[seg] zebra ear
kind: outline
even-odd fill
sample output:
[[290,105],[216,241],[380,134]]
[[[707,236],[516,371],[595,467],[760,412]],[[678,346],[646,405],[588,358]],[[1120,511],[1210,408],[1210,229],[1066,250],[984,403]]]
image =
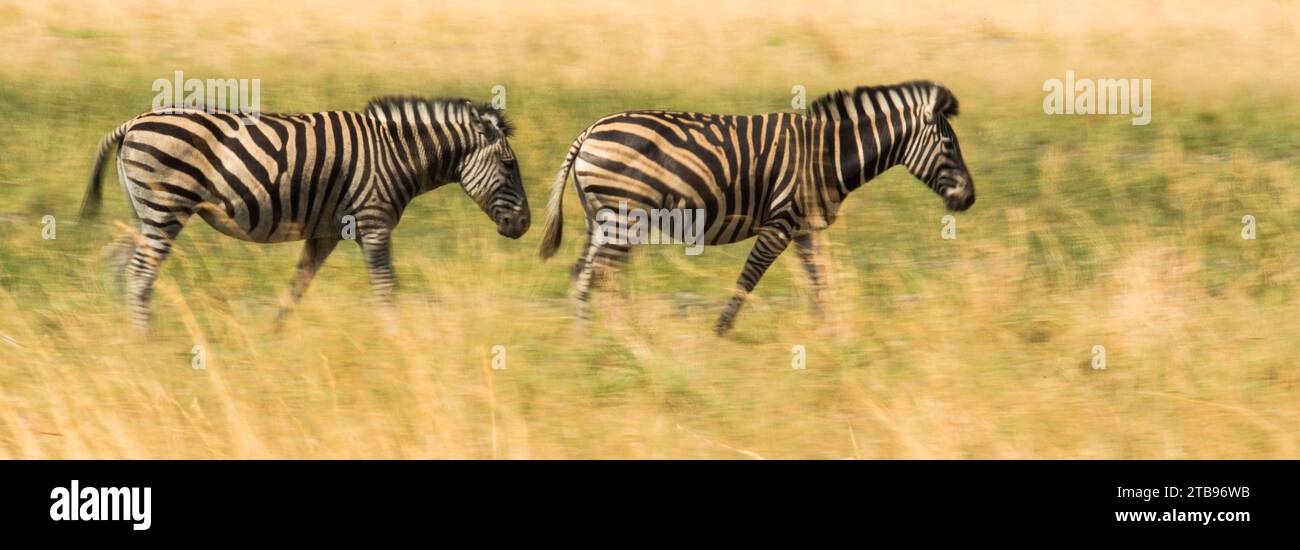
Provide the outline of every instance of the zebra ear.
[[485,138],[488,143],[493,143],[499,138],[498,133],[495,126],[492,121],[487,119],[482,113],[476,112],[471,118],[471,125],[473,129]]
[[494,110],[480,108],[475,110],[475,115],[472,119],[473,128],[486,138],[488,143],[494,143],[498,140],[507,136],[507,124],[498,112]]
[[929,91],[929,97],[927,103],[927,108],[924,114],[924,122],[932,125],[940,114],[948,118],[955,117],[958,113],[958,104],[957,100],[950,90],[941,83],[935,83]]
[[925,105],[923,112],[923,121],[926,125],[930,125],[934,124],[938,113],[938,99],[939,91],[943,86],[940,84],[936,83],[926,90]]

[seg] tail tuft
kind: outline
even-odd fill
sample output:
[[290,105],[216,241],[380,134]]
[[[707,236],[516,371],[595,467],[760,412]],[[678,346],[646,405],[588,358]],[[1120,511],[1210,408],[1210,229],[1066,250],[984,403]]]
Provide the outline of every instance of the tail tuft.
[[130,121],[120,126],[102,140],[92,167],[92,171],[82,203],[79,215],[79,219],[83,221],[93,221],[98,215],[102,198],[102,171],[109,152],[120,144],[130,123]]
[[583,132],[573,143],[553,183],[546,210],[545,227],[539,251],[540,259],[545,260],[553,256],[561,244],[563,224],[563,214],[562,203],[565,185],[572,170],[574,161],[583,142],[587,136],[587,132]]

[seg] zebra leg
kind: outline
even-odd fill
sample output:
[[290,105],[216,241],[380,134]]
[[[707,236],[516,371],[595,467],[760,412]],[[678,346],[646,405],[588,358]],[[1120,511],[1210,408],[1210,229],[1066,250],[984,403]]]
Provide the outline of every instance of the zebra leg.
[[188,216],[171,213],[165,213],[158,220],[142,219],[141,229],[142,239],[135,247],[133,255],[126,268],[128,302],[133,324],[136,330],[143,333],[148,331],[150,316],[150,302],[159,267],[170,252],[175,238],[183,228]]
[[115,242],[105,247],[105,250],[111,271],[111,278],[114,292],[120,293],[125,291],[126,279],[129,263],[133,257],[137,247],[137,236],[129,230],[123,233]]
[[783,252],[790,242],[790,238],[784,231],[773,229],[760,230],[757,241],[750,254],[739,278],[735,292],[715,325],[715,333],[720,336],[726,334],[732,327],[737,313],[747,296],[751,292],[773,261]]
[[275,320],[274,330],[278,331],[282,329],[285,320],[305,293],[314,277],[326,259],[337,246],[339,239],[331,237],[311,238],[306,241],[298,262],[296,270],[291,283],[290,294],[282,303]]
[[588,232],[586,243],[570,271],[570,279],[576,281],[581,274],[590,262],[589,254],[592,249],[592,237]]
[[816,260],[816,247],[811,233],[804,233],[794,238],[797,254],[808,276],[811,287],[811,304],[814,315],[820,317],[822,310],[822,295],[823,284]]
[[587,321],[590,317],[590,306],[589,301],[592,289],[596,282],[595,265],[594,260],[599,247],[589,239],[585,252],[574,267],[577,272],[574,276],[573,296],[575,304],[575,316],[582,321]]
[[397,316],[392,294],[396,284],[395,274],[391,262],[391,229],[384,228],[367,231],[363,230],[358,240],[363,252],[371,280],[373,292],[379,309],[384,331],[390,334],[395,334],[397,326]]
[[591,242],[583,259],[579,260],[581,267],[574,284],[574,296],[576,304],[576,316],[583,321],[590,319],[590,299],[593,288],[601,286],[608,286],[616,282],[617,272],[628,256],[629,246],[625,244],[606,243],[598,244]]

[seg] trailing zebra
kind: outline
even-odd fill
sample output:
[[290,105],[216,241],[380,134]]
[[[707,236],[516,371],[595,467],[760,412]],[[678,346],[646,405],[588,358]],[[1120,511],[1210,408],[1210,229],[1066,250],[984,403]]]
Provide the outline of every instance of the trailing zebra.
[[196,213],[221,233],[248,241],[264,243],[306,240],[289,293],[277,314],[277,329],[304,293],[316,273],[350,227],[363,252],[375,294],[387,321],[393,319],[392,291],[396,283],[391,262],[390,235],[408,204],[416,196],[455,181],[494,222],[500,235],[519,239],[529,228],[530,214],[516,159],[508,141],[512,129],[502,112],[461,99],[382,97],[371,100],[362,112],[323,112],[300,114],[262,114],[246,125],[238,113],[209,113],[193,110],[145,113],[122,124],[101,142],[82,207],[83,219],[96,216],[102,193],[101,173],[108,153],[116,146],[118,176],[140,225],[141,240],[129,236],[118,242],[130,259],[125,265],[126,287],[133,323],[140,330],[148,327],[150,295],[160,266],[190,216]]
[[839,206],[849,193],[898,163],[942,197],[948,209],[963,212],[975,202],[975,190],[949,119],[958,114],[958,100],[945,86],[923,80],[894,85],[866,87],[833,92],[810,104],[807,115],[786,113],[740,116],[682,112],[630,111],[603,117],[583,131],[572,144],[552,186],[540,252],[543,259],[553,256],[561,241],[563,190],[571,171],[586,215],[588,240],[574,267],[574,293],[580,318],[587,318],[590,294],[595,283],[613,276],[625,261],[630,249],[622,235],[606,235],[607,226],[595,219],[599,211],[619,211],[620,202],[643,211],[667,208],[703,209],[706,219],[703,234],[704,245],[726,244],[757,237],[730,301],[714,327],[719,336],[729,331],[739,308],[767,269],[792,241],[812,283],[814,307],[818,307],[822,282],[815,263],[811,233],[834,223]]

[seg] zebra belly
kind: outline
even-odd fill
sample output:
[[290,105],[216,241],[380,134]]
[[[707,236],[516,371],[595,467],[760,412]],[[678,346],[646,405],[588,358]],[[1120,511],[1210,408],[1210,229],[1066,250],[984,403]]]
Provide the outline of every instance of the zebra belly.
[[[750,239],[757,235],[758,224],[747,216],[740,214],[719,215],[710,211],[704,205],[681,201],[674,205],[646,205],[640,201],[630,201],[624,197],[592,195],[588,194],[585,209],[596,217],[588,222],[606,226],[611,220],[616,221],[615,227],[630,231],[638,229],[654,230],[675,235],[684,230],[693,235],[702,235],[703,244],[712,246],[735,243]],[[684,223],[688,218],[691,222],[691,227],[674,231],[674,224]],[[703,224],[695,225],[701,216],[704,220]]]
[[[624,227],[631,221],[623,215],[639,209],[644,214],[662,213],[665,209],[678,211],[673,214],[684,217],[686,210],[690,210],[693,219],[698,219],[700,212],[704,213],[703,245],[719,245],[735,243],[751,239],[772,215],[774,206],[766,199],[781,190],[769,190],[766,184],[756,184],[747,178],[733,177],[733,181],[719,182],[717,178],[722,175],[688,170],[678,158],[665,154],[633,155],[622,144],[594,138],[585,145],[574,163],[575,185],[589,219],[589,226],[600,218],[602,210],[618,214]],[[724,152],[708,150],[679,153],[679,158],[688,153],[699,157],[723,158]],[[755,165],[759,159],[750,159],[748,165]]]
[[246,241],[255,242],[280,242],[276,240],[266,240],[254,238],[247,229],[228,216],[219,208],[206,203],[199,206],[198,213],[201,218],[217,231],[225,235]]

